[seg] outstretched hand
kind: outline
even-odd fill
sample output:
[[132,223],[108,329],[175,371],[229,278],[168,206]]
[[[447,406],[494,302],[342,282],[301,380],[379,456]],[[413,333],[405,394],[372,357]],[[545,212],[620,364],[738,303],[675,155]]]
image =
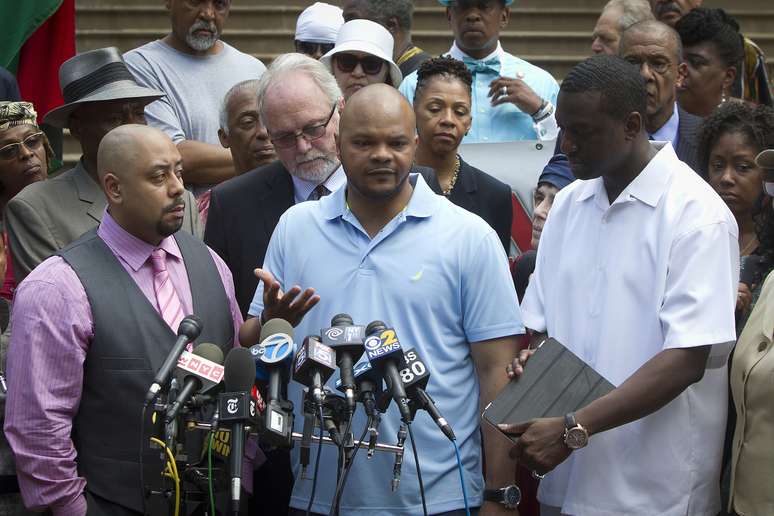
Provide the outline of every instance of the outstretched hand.
[[308,288],[302,291],[301,287],[296,285],[283,293],[280,284],[269,271],[258,268],[254,270],[256,277],[264,284],[263,297],[264,308],[263,313],[264,321],[274,318],[280,318],[286,320],[293,326],[297,326],[309,310],[319,302],[320,296],[315,294],[314,289]]

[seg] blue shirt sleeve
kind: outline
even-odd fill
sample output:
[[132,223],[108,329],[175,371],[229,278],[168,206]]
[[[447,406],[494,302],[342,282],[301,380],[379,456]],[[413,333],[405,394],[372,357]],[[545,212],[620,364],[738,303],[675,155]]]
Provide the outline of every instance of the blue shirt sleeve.
[[404,78],[404,79],[400,85],[399,88],[400,93],[413,105],[414,96],[417,83],[417,75],[416,70]]
[[490,229],[479,245],[471,247],[463,267],[461,290],[462,303],[463,326],[468,342],[476,342],[525,333],[512,278],[509,271],[507,258],[495,231]]

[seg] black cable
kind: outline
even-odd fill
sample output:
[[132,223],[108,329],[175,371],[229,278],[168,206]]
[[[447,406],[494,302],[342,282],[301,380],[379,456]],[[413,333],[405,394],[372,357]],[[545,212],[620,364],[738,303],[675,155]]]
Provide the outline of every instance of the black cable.
[[314,468],[312,490],[310,498],[306,511],[306,516],[310,516],[311,509],[315,498],[320,460],[323,443],[323,418],[324,420],[323,408],[321,404],[319,404],[320,428],[318,446]]
[[421,497],[423,509],[424,516],[427,516],[427,511],[425,495],[424,487],[422,478],[421,473],[420,464],[412,428],[410,423],[407,423],[406,427],[407,426],[412,446],[413,454],[415,462]]
[[[334,495],[333,502],[329,516],[333,516],[334,514],[338,514],[341,497],[342,497],[347,478],[353,466],[356,455],[360,448],[359,444],[356,444],[355,449],[349,462],[345,468],[344,473],[337,485]],[[372,418],[369,417],[358,442],[362,443],[368,430],[372,424]]]
[[147,516],[147,510],[145,492],[143,460],[144,430],[145,421],[147,406],[144,402],[141,415],[140,435],[139,458],[139,468],[140,484],[141,490],[140,490],[142,502],[143,516]]

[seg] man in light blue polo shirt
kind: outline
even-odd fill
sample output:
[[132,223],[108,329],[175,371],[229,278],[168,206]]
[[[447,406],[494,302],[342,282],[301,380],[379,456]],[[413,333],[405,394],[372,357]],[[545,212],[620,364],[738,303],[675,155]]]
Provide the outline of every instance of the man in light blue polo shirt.
[[[554,116],[554,108],[559,89],[557,82],[548,72],[504,51],[499,41],[500,32],[508,25],[512,0],[438,0],[441,4],[447,7],[447,17],[455,38],[454,42],[447,55],[466,63],[473,76],[472,93],[472,126],[462,143],[495,142],[536,139],[545,140],[555,139],[559,133]],[[415,72],[406,77],[399,88],[401,93],[412,103],[418,77]]]
[[[316,203],[300,203],[283,214],[271,239],[263,269],[256,272],[261,280],[249,312],[253,316],[239,333],[243,346],[256,342],[261,320],[281,316],[295,324],[299,339],[330,325],[331,316],[346,311],[360,324],[381,319],[394,328],[404,348],[417,348],[432,374],[427,390],[453,428],[460,446],[470,507],[482,506],[484,490],[481,466],[480,408],[507,384],[505,367],[517,352],[517,335],[524,331],[505,255],[496,233],[481,219],[433,193],[419,174],[409,174],[416,146],[413,109],[394,89],[382,84],[369,86],[352,96],[343,110],[337,147],[349,184]],[[341,515],[414,515],[423,513],[412,453],[405,455],[400,489],[390,492],[394,456],[378,453],[370,460],[358,453],[341,500]],[[418,413],[413,425],[430,514],[456,513],[465,507],[453,447],[426,413]],[[487,488],[495,490],[513,483],[513,466],[508,467],[507,442],[490,427],[483,427],[487,461]],[[328,513],[336,483],[336,448],[323,448],[313,513]],[[380,424],[380,442],[395,443],[401,419],[393,403]],[[290,506],[304,514],[313,482],[297,477]],[[300,431],[301,386],[291,382],[289,397],[296,405],[296,431]],[[351,427],[359,434],[366,420],[360,408]],[[495,502],[486,502],[487,510],[496,513],[505,509]],[[294,449],[293,462],[298,474],[298,454]]]

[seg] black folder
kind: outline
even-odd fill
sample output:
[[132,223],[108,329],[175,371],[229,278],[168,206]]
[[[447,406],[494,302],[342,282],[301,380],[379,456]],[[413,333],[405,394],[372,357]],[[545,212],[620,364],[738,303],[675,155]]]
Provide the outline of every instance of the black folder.
[[[568,413],[577,411],[615,388],[612,384],[555,339],[549,338],[541,345],[529,359],[520,378],[509,383],[487,407],[482,414],[484,420],[494,425],[525,423],[533,419],[547,417],[562,417]],[[509,435],[513,441],[517,438]]]

